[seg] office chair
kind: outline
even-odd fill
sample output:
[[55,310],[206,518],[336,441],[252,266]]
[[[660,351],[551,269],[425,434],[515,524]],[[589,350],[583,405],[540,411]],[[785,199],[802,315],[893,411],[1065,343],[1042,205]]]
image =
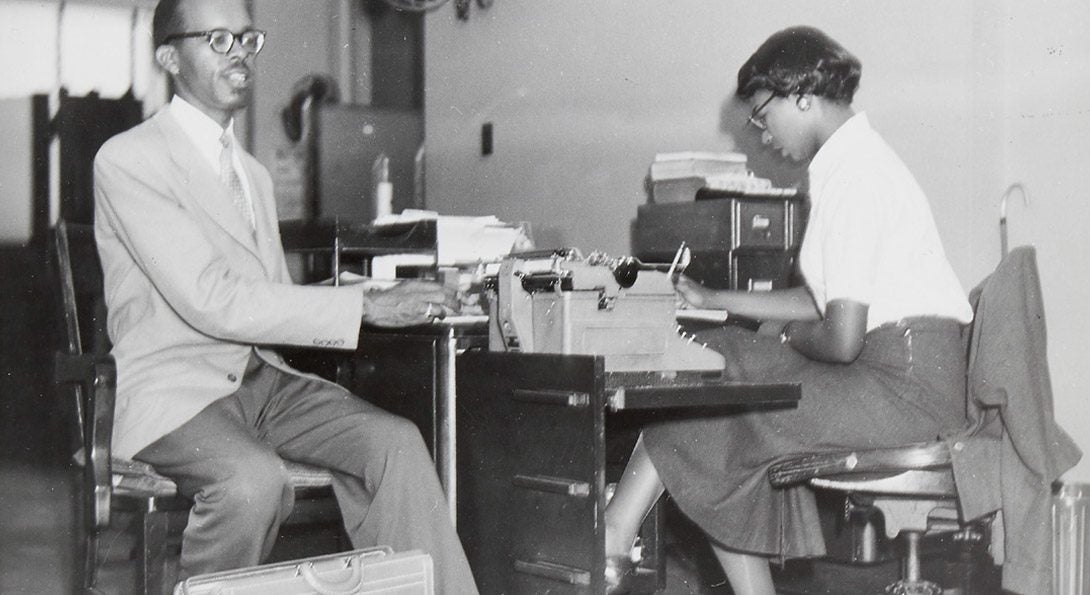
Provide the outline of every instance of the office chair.
[[[892,448],[798,455],[778,462],[769,469],[769,480],[776,488],[807,483],[813,488],[844,493],[852,505],[870,507],[882,512],[888,537],[904,537],[902,578],[887,588],[888,594],[941,594],[939,586],[920,575],[920,538],[927,533],[956,532],[961,540],[990,543],[989,553],[998,565],[1006,560],[1019,569],[1048,567],[1047,548],[1050,542],[1048,505],[1052,483],[1079,458],[1078,449],[1054,422],[1045,351],[1045,328],[1035,253],[1031,247],[1020,247],[1006,255],[995,271],[969,294],[976,315],[969,331],[963,334],[968,355],[967,425],[962,431],[935,441]],[[1008,580],[1021,586],[1019,592],[1048,592],[1046,575],[1010,577],[1004,566],[1003,587],[1008,588]],[[991,522],[1002,512],[1003,522]],[[1018,538],[1005,541],[1004,533]]]
[[[60,220],[53,233],[53,257],[59,285],[65,346],[54,354],[54,379],[63,410],[74,420],[73,448],[77,465],[83,468],[80,484],[83,513],[82,562],[79,585],[83,593],[97,593],[100,536],[110,527],[114,512],[133,514],[140,526],[136,547],[138,588],[145,594],[170,593],[173,586],[167,567],[171,545],[178,542],[192,503],[180,495],[173,481],[156,473],[149,464],[110,456],[116,385],[116,369],[105,327],[106,313],[101,269],[91,225],[70,223]],[[333,525],[340,522],[340,513],[333,495],[330,472],[285,460],[295,488],[296,504],[285,525]]]
[[[974,523],[963,523],[959,516],[958,495],[947,446],[943,441],[897,448],[857,451],[848,453],[807,455],[786,460],[769,469],[772,486],[781,487],[807,482],[812,488],[840,492],[848,495],[848,509],[877,510],[882,514],[887,538],[903,537],[902,577],[886,589],[887,593],[902,595],[939,595],[943,591],[937,584],[924,579],[921,574],[920,540],[924,535],[959,532],[958,539],[967,543],[978,543],[988,535],[986,525],[990,517]],[[868,517],[856,560],[862,562],[873,562],[877,560],[873,520]]]

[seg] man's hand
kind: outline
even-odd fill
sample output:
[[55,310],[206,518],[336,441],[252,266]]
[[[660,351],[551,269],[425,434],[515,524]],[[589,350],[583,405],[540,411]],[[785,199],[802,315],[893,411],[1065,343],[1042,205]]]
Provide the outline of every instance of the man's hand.
[[456,290],[433,282],[417,280],[406,280],[386,289],[365,291],[363,319],[364,323],[382,327],[403,327],[424,324],[458,312],[459,304]]

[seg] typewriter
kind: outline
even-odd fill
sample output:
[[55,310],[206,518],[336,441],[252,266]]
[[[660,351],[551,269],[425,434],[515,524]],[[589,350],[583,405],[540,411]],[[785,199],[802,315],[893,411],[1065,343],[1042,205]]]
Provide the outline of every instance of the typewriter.
[[512,254],[499,262],[494,271],[486,276],[484,285],[489,306],[489,350],[514,352],[603,355],[606,372],[720,372],[724,366],[723,356],[680,332],[676,319],[676,293],[664,265],[643,263],[632,257],[613,258],[596,252],[584,257],[574,247],[556,250]]

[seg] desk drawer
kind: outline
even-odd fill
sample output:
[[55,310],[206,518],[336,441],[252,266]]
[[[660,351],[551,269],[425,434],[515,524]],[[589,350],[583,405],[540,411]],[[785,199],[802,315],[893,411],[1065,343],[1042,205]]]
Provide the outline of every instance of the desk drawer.
[[690,203],[652,204],[641,205],[638,210],[633,242],[637,256],[654,256],[660,259],[665,256],[667,263],[683,240],[695,251],[725,251],[736,249],[791,250],[798,242],[801,230],[796,205],[788,200],[752,199],[715,199]]
[[734,241],[733,248],[780,249],[786,250],[791,246],[789,234],[789,223],[790,209],[787,201],[777,202],[770,201],[742,200],[735,200],[733,237]]
[[787,287],[791,285],[794,256],[801,239],[804,210],[798,200],[750,198],[702,199],[691,203],[649,204],[639,206],[633,238],[634,255],[646,262],[669,263],[683,240],[692,249],[692,261],[684,273],[713,289],[762,289]]
[[732,275],[731,288],[740,290],[761,291],[791,287],[794,255],[790,253],[779,252],[734,254],[731,270]]
[[727,200],[701,202],[641,205],[638,210],[634,239],[637,255],[655,255],[657,259],[669,262],[681,242],[685,241],[693,251],[710,250],[725,251],[731,249],[731,201]]

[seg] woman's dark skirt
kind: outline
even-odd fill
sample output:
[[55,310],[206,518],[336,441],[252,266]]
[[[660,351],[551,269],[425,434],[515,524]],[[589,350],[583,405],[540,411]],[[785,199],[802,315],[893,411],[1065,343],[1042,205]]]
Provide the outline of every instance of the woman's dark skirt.
[[961,338],[961,327],[955,320],[919,318],[870,330],[860,357],[849,365],[812,361],[774,338],[730,325],[698,334],[698,339],[725,355],[727,377],[737,380],[801,382],[802,396],[797,408],[748,412],[654,424],[644,428],[644,442],[667,489],[679,508],[719,544],[734,551],[784,558],[820,556],[826,552],[813,495],[806,486],[773,490],[767,478],[768,467],[779,459],[803,453],[889,447],[931,440],[965,426],[965,353]]

